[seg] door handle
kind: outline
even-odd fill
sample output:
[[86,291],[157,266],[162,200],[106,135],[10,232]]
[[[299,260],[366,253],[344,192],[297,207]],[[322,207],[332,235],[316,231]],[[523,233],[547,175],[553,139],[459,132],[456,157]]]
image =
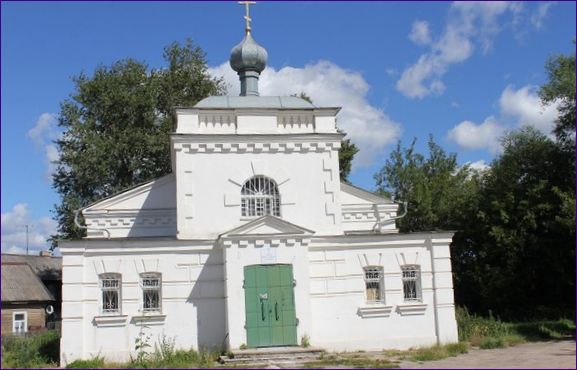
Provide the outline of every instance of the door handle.
[[265,315],[264,300],[260,300],[261,306],[261,313],[262,321],[265,321]]
[[275,318],[277,322],[279,320],[278,307],[278,302],[275,302]]

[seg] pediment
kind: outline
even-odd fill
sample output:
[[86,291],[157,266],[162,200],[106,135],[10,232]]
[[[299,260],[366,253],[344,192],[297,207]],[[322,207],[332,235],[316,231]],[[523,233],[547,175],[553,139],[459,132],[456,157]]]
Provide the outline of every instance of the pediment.
[[103,211],[119,211],[155,209],[176,209],[176,197],[175,193],[176,185],[175,177],[172,173],[168,175],[134,187],[121,192],[99,201],[84,208],[83,212],[89,213]]
[[247,236],[253,236],[258,237],[258,236],[291,235],[295,235],[307,236],[313,234],[315,231],[310,230],[270,215],[266,215],[249,222],[241,226],[224,233],[220,235],[221,238]]

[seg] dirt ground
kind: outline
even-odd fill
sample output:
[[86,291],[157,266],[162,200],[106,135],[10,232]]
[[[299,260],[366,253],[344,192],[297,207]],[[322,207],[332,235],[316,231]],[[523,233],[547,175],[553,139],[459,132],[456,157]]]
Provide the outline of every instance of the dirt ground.
[[452,368],[467,369],[493,368],[514,368],[537,369],[541,368],[558,369],[576,369],[576,342],[574,341],[560,341],[538,342],[520,344],[509,348],[484,350],[478,349],[471,349],[469,353],[446,359],[435,361],[420,362],[418,363],[408,361],[404,361],[399,364],[402,368],[409,368],[446,369]]

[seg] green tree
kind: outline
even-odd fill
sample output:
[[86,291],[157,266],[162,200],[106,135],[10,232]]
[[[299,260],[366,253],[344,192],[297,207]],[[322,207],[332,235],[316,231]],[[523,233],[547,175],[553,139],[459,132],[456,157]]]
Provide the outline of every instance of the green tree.
[[576,112],[576,96],[575,53],[567,56],[563,55],[554,56],[548,60],[545,67],[548,75],[548,82],[542,86],[539,92],[541,99],[544,104],[559,103],[558,109],[559,113],[554,131],[558,139],[563,142],[568,142],[575,146]]
[[476,182],[472,180],[474,173],[468,166],[458,167],[456,154],[448,154],[430,137],[428,142],[429,156],[426,158],[421,154],[415,152],[416,138],[408,148],[401,148],[400,142],[387,160],[384,166],[375,176],[377,191],[400,200],[408,202],[408,215],[398,221],[398,226],[401,232],[436,230],[440,229],[449,230],[457,228],[462,217],[464,207],[475,192]]
[[453,264],[455,276],[455,289],[457,301],[477,311],[491,309],[503,316],[516,319],[534,316],[557,316],[575,311],[575,167],[571,168],[566,159],[567,153],[561,147],[533,128],[522,128],[503,137],[503,153],[492,162],[491,168],[483,177],[475,209],[468,216],[453,240]]
[[[348,177],[352,168],[352,162],[356,154],[359,150],[357,146],[348,139],[346,139],[341,142],[341,147],[339,151],[339,168],[340,180],[349,183]],[[306,93],[302,92],[299,94],[293,94],[292,96],[298,97],[312,104],[313,104],[312,100]],[[343,131],[339,130],[339,132],[344,133]]]
[[169,143],[169,135],[175,122],[174,106],[191,106],[207,96],[220,94],[224,91],[222,80],[209,77],[204,52],[188,40],[184,45],[173,43],[164,49],[165,67],[158,69],[151,69],[144,63],[131,59],[122,60],[109,66],[98,66],[91,78],[83,73],[74,78],[75,92],[62,103],[58,120],[63,133],[62,137],[56,141],[60,154],[56,172],[53,176],[53,186],[61,197],[61,203],[55,206],[55,218],[58,222],[58,234],[52,236],[53,246],[56,239],[81,237],[85,232],[74,225],[74,211],[95,201],[140,183],[168,174],[171,169]]

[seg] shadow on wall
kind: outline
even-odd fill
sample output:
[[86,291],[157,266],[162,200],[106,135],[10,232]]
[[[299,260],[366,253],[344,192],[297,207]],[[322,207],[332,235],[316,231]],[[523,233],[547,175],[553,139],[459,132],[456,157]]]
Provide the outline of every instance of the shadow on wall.
[[208,253],[210,253],[204,265],[201,265],[200,272],[196,281],[186,302],[191,304],[196,308],[197,336],[197,343],[198,349],[202,349],[211,350],[216,349],[220,350],[226,347],[226,309],[224,279],[224,268],[222,250],[215,248]]

